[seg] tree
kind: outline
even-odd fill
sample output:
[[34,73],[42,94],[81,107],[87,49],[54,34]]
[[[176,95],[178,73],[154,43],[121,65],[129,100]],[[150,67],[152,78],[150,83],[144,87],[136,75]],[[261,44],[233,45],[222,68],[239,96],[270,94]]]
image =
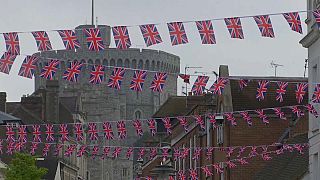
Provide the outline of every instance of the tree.
[[14,156],[14,157],[6,170],[5,175],[5,179],[8,180],[39,180],[46,174],[48,170],[45,168],[38,168],[36,165],[36,157],[27,154],[17,153]]

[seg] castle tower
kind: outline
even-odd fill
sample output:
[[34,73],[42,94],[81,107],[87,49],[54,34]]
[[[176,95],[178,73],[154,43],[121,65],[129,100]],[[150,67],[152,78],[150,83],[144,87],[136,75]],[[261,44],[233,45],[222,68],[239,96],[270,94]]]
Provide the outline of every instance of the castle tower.
[[[113,66],[133,68],[174,73],[180,72],[180,61],[179,57],[162,51],[143,49],[142,50],[131,48],[127,50],[121,50],[109,48],[111,36],[110,27],[105,25],[99,25],[98,27],[101,31],[104,42],[107,48],[104,51],[96,52],[88,50],[82,30],[84,28],[92,28],[92,25],[81,25],[76,28],[76,33],[82,47],[76,51],[62,50],[43,52],[34,54],[40,57],[40,59],[35,77],[35,89],[42,87],[46,87],[46,80],[39,77],[39,73],[47,60],[44,58],[55,58],[61,60],[61,68],[57,73],[55,78],[59,81],[59,92],[61,97],[77,96],[81,98],[82,104],[82,110],[87,113],[87,121],[101,122],[111,120],[132,119],[149,118],[166,100],[169,96],[177,94],[177,76],[169,73],[163,93],[156,93],[151,91],[149,87],[155,74],[148,72],[143,91],[138,93],[128,89],[133,75],[133,71],[127,70],[121,86],[121,90],[117,90],[107,87],[107,82],[113,69],[107,67],[104,82],[100,85],[93,85],[89,83],[89,78],[91,69],[89,64],[102,64],[108,66]],[[90,175],[91,179],[133,179],[133,160],[113,159],[99,160],[89,162]],[[62,75],[66,68],[68,61],[77,60],[86,63],[81,72],[78,83],[72,83],[62,79]],[[128,130],[128,139],[121,141],[118,140],[107,142],[108,144],[129,146],[138,139],[131,123],[127,123],[126,126]],[[114,129],[117,124],[112,124]]]

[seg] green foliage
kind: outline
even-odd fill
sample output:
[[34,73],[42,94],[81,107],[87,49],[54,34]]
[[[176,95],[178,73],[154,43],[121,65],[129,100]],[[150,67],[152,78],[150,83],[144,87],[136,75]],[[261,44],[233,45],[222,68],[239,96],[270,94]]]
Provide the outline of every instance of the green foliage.
[[5,173],[5,179],[8,180],[41,180],[42,177],[47,173],[47,169],[45,168],[38,168],[36,165],[36,157],[31,156],[27,154],[17,153],[14,156]]

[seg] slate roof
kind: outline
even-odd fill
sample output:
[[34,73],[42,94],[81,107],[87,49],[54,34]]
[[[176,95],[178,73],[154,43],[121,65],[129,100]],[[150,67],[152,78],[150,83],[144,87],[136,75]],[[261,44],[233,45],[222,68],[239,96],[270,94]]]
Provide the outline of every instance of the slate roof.
[[[288,179],[292,180],[296,180],[301,178],[308,172],[309,158],[309,152],[307,149],[302,155],[295,151],[291,153],[285,153],[282,155],[273,157],[273,159],[264,167],[262,171],[258,172],[253,179],[258,180],[288,180]],[[306,133],[304,134],[295,136],[287,142],[288,144],[303,143],[307,143],[308,141],[308,134]]]
[[20,119],[9,114],[5,113],[1,111],[0,112],[0,124],[3,124],[7,121],[22,121]]
[[[295,96],[296,83],[289,83],[288,85],[286,94],[284,96],[284,101],[280,104],[276,99],[276,94],[277,84],[274,82],[269,82],[268,90],[266,94],[265,100],[259,101],[256,98],[257,89],[258,85],[258,80],[253,80],[249,82],[248,86],[241,91],[239,85],[239,81],[237,80],[230,79],[233,108],[234,111],[238,111],[252,109],[256,109],[274,107],[278,107],[295,105],[299,104],[298,103]],[[307,78],[293,77],[247,77],[249,79],[261,79],[271,81],[299,82],[307,82]],[[306,94],[304,100],[303,104],[307,104],[308,94]],[[230,77],[236,77],[235,75]],[[244,79],[245,77],[240,77]]]

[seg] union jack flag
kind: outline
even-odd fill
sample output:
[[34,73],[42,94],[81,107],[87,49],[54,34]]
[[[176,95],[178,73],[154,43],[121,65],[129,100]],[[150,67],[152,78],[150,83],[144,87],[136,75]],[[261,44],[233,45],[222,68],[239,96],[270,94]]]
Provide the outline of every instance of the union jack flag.
[[46,64],[41,71],[40,77],[50,80],[54,80],[53,79],[60,65],[60,61],[58,60],[53,59],[46,63]]
[[318,113],[312,104],[308,104],[305,106],[306,108],[310,113],[311,114],[313,114],[315,118],[318,118],[319,114]]
[[247,123],[249,126],[252,126],[252,118],[250,116],[248,111],[243,111],[239,113],[242,117]]
[[167,24],[169,31],[171,42],[173,46],[175,45],[184,44],[188,43],[188,39],[185,31],[184,26],[182,22],[172,22]]
[[138,159],[143,159],[143,157],[145,154],[145,148],[141,147],[143,148],[139,148],[138,157]]
[[64,79],[71,82],[78,82],[78,77],[81,71],[82,67],[83,64],[77,61],[73,61],[69,63],[68,67],[64,73],[63,75],[63,79]]
[[149,159],[152,160],[157,154],[157,148],[150,148],[150,154]]
[[177,117],[177,119],[179,122],[182,127],[183,125],[183,127],[185,131],[186,132],[190,131],[188,129],[188,125],[186,117]]
[[54,128],[52,124],[48,124],[44,125],[46,126],[46,132],[45,130],[46,137],[46,141],[49,142],[53,142],[55,140],[54,135]]
[[18,141],[21,142],[26,143],[27,142],[27,138],[26,125],[20,125],[18,129],[19,129],[18,134]]
[[228,121],[230,121],[233,126],[236,126],[237,124],[236,119],[234,117],[232,112],[228,113],[224,113],[224,115]]
[[133,127],[135,128],[137,135],[141,137],[143,134],[142,126],[141,121],[137,120],[134,120],[133,123]]
[[205,124],[204,120],[201,115],[194,115],[196,116],[192,116],[196,119],[196,122],[200,127],[202,130],[205,130]]
[[210,160],[211,160],[214,148],[212,147],[208,147],[206,153],[207,158],[205,159]]
[[172,131],[171,130],[171,123],[170,118],[166,117],[168,118],[162,118],[162,120],[164,124],[164,126],[166,129],[167,134],[170,135]]
[[6,51],[11,54],[18,55],[20,55],[20,49],[18,33],[16,32],[11,32],[9,33],[3,33],[5,41],[6,47]]
[[236,167],[236,164],[231,161],[227,161],[226,163],[227,167],[231,169]]
[[162,157],[164,160],[168,158],[169,154],[169,148],[162,148]]
[[181,155],[179,148],[174,148],[174,154],[173,152],[174,160],[175,161],[177,161]]
[[202,169],[202,170],[206,177],[209,177],[213,175],[212,171],[207,167],[209,166],[205,166],[200,168]]
[[131,43],[127,27],[125,26],[115,26],[117,27],[112,27],[112,30],[116,46],[119,49],[128,49],[131,45]]
[[43,151],[42,155],[45,157],[47,157],[50,150],[51,144],[46,143],[43,149]]
[[194,151],[192,159],[194,160],[198,160],[200,158],[200,154],[202,149],[200,148],[195,148]]
[[86,145],[82,145],[79,149],[77,153],[77,157],[81,157],[87,152],[86,148],[87,150],[87,146]]
[[308,86],[308,84],[306,83],[299,83],[297,84],[296,85],[296,91],[295,91],[297,102],[300,104],[303,100],[307,90]]
[[249,153],[249,157],[254,157],[258,155],[257,151],[257,147],[256,146],[252,146],[251,148],[251,152]]
[[216,82],[215,80],[215,83],[211,86],[210,91],[213,91],[214,94],[222,95],[224,89],[229,80],[226,78],[218,78]]
[[32,135],[33,133],[33,142],[41,142],[41,132],[40,127],[41,129],[40,125],[32,125],[33,130]]
[[239,81],[239,85],[241,92],[243,89],[243,88],[248,86],[249,80],[245,79],[240,79]]
[[281,119],[286,120],[286,118],[284,112],[281,111],[281,108],[273,108],[274,111],[277,116]]
[[313,92],[312,100],[310,100],[314,103],[320,103],[320,84],[317,84],[315,87],[314,94]]
[[259,117],[263,122],[263,123],[268,124],[269,124],[269,122],[268,117],[264,114],[264,110],[262,109],[257,109],[255,112],[257,113]]
[[76,145],[69,145],[66,150],[64,154],[64,156],[69,157],[72,155],[76,148]]
[[198,178],[197,169],[189,169],[189,173],[191,178],[191,180],[198,180]]
[[63,145],[61,144],[56,144],[56,145],[54,153],[55,157],[56,155],[57,157],[62,149]]
[[190,84],[190,75],[184,74],[179,74],[179,77],[183,79],[184,83],[186,83]]
[[270,17],[267,15],[262,15],[260,16],[254,16],[254,20],[255,20],[257,24],[262,36],[265,37],[269,37],[273,38],[275,37],[271,21]]
[[130,159],[133,153],[133,149],[134,151],[133,147],[132,147],[128,148],[128,149],[126,153],[126,158],[129,159]]
[[6,136],[7,136],[6,140],[9,142],[14,142],[15,140],[14,136],[15,134],[14,130],[13,132],[13,127],[9,125],[7,125],[6,128]]
[[146,78],[147,72],[143,70],[135,70],[134,73],[134,75],[130,85],[130,89],[135,91],[139,91],[141,92]]
[[114,139],[114,135],[112,129],[111,123],[107,122],[104,122],[103,125],[103,129],[105,136],[105,137],[107,140]]
[[265,94],[267,91],[268,86],[269,82],[270,81],[263,80],[258,82],[258,86],[257,91],[256,98],[260,101],[265,99]]
[[125,123],[124,121],[118,121],[117,123],[118,135],[120,139],[122,139],[126,138],[127,134]]
[[46,32],[44,31],[35,31],[37,32],[32,32],[32,36],[33,35],[37,45],[39,51],[47,51],[52,50],[52,47],[48,36]]
[[181,157],[182,159],[186,159],[188,157],[190,149],[188,148],[183,148],[182,152],[181,153]]
[[156,121],[153,119],[149,119],[148,122],[148,126],[150,130],[152,136],[154,136],[156,133]]
[[0,72],[2,72],[6,74],[9,74],[10,71],[15,59],[16,59],[16,55],[11,54],[7,52],[5,52],[2,56],[0,60]]
[[204,93],[203,92],[205,89],[207,83],[209,79],[209,77],[207,76],[198,76],[195,82],[194,83],[194,84],[191,91],[192,91],[192,93],[196,95],[200,95]]
[[125,68],[115,67],[111,75],[108,83],[107,86],[111,88],[116,88],[114,89],[120,90],[121,88],[121,84],[124,77],[125,72]]
[[318,26],[320,27],[320,10],[314,10],[313,13],[315,20]]
[[178,172],[178,176],[179,180],[186,180],[186,177],[183,170],[179,170]]
[[89,136],[91,141],[95,141],[98,140],[98,132],[96,123],[88,123],[89,131],[88,129]]
[[268,161],[272,159],[273,158],[269,156],[269,155],[265,153],[261,155],[263,160],[266,161]]
[[277,101],[282,102],[283,102],[283,96],[286,92],[287,86],[288,86],[288,82],[277,82],[278,88],[276,90],[276,95],[277,93],[276,99]]
[[60,129],[59,133],[61,136],[61,140],[62,142],[69,141],[69,136],[68,138],[69,133],[67,128],[67,124],[61,124],[59,125]]
[[106,158],[106,156],[107,158],[110,151],[110,147],[104,147],[103,152],[103,156],[101,158],[102,160]]
[[31,79],[32,79],[33,76],[37,67],[36,64],[38,60],[38,58],[34,56],[26,56],[26,57],[23,62],[19,71],[18,75],[21,76]]
[[34,155],[36,150],[38,149],[38,144],[40,143],[36,142],[32,142],[30,154],[33,155]]
[[82,124],[78,123],[74,125],[75,133],[77,142],[78,141],[82,141],[84,138],[83,133],[83,129]]
[[304,114],[301,109],[300,110],[298,106],[294,106],[292,107],[291,108],[293,113],[299,118],[302,116],[304,116]]
[[117,158],[121,152],[122,150],[122,148],[120,147],[115,147],[115,148],[112,154],[113,158]]
[[94,159],[96,158],[96,157],[99,153],[99,146],[94,146],[92,150],[91,156],[93,160]]
[[7,149],[7,153],[8,155],[12,155],[15,148],[15,146],[14,142],[8,142]]
[[230,157],[233,152],[234,152],[234,148],[232,147],[227,147],[225,150],[227,155],[226,156],[226,157]]
[[103,41],[103,37],[102,39],[100,31],[98,28],[90,28],[88,29],[83,29],[84,34],[85,34],[87,45],[89,50],[99,52],[97,51],[103,50],[105,49]]
[[152,82],[151,85],[150,90],[151,88],[153,92],[163,92],[163,90],[167,77],[167,73],[159,72],[157,73],[156,73]]
[[99,84],[101,84],[103,81],[104,77],[104,73],[105,67],[101,65],[94,65],[93,67],[92,65],[92,70],[91,70],[89,82],[96,85]]
[[300,17],[298,12],[291,12],[289,13],[283,13],[284,18],[286,19],[288,23],[292,30],[301,34],[302,34],[302,29]]
[[218,127],[216,125],[216,115],[214,114],[211,114],[207,115],[207,117],[208,118],[210,123],[212,124],[213,128],[214,128]]
[[216,44],[216,41],[214,32],[212,22],[209,20],[205,20],[207,21],[196,21],[196,24],[201,38],[202,44]]
[[72,50],[80,48],[80,44],[78,40],[74,31],[72,30],[58,30],[58,32],[62,39],[64,45],[67,50]]
[[247,159],[241,158],[239,160],[238,158],[238,163],[239,161],[241,165],[243,165],[250,164],[245,160]]
[[153,24],[149,24],[145,25],[140,25],[140,29],[142,34],[147,47],[152,46],[150,45],[158,44],[163,42],[159,33],[155,25]]
[[236,17],[232,18],[225,18],[225,23],[231,36],[231,38],[235,38],[244,39],[244,36],[241,23],[240,18]]

